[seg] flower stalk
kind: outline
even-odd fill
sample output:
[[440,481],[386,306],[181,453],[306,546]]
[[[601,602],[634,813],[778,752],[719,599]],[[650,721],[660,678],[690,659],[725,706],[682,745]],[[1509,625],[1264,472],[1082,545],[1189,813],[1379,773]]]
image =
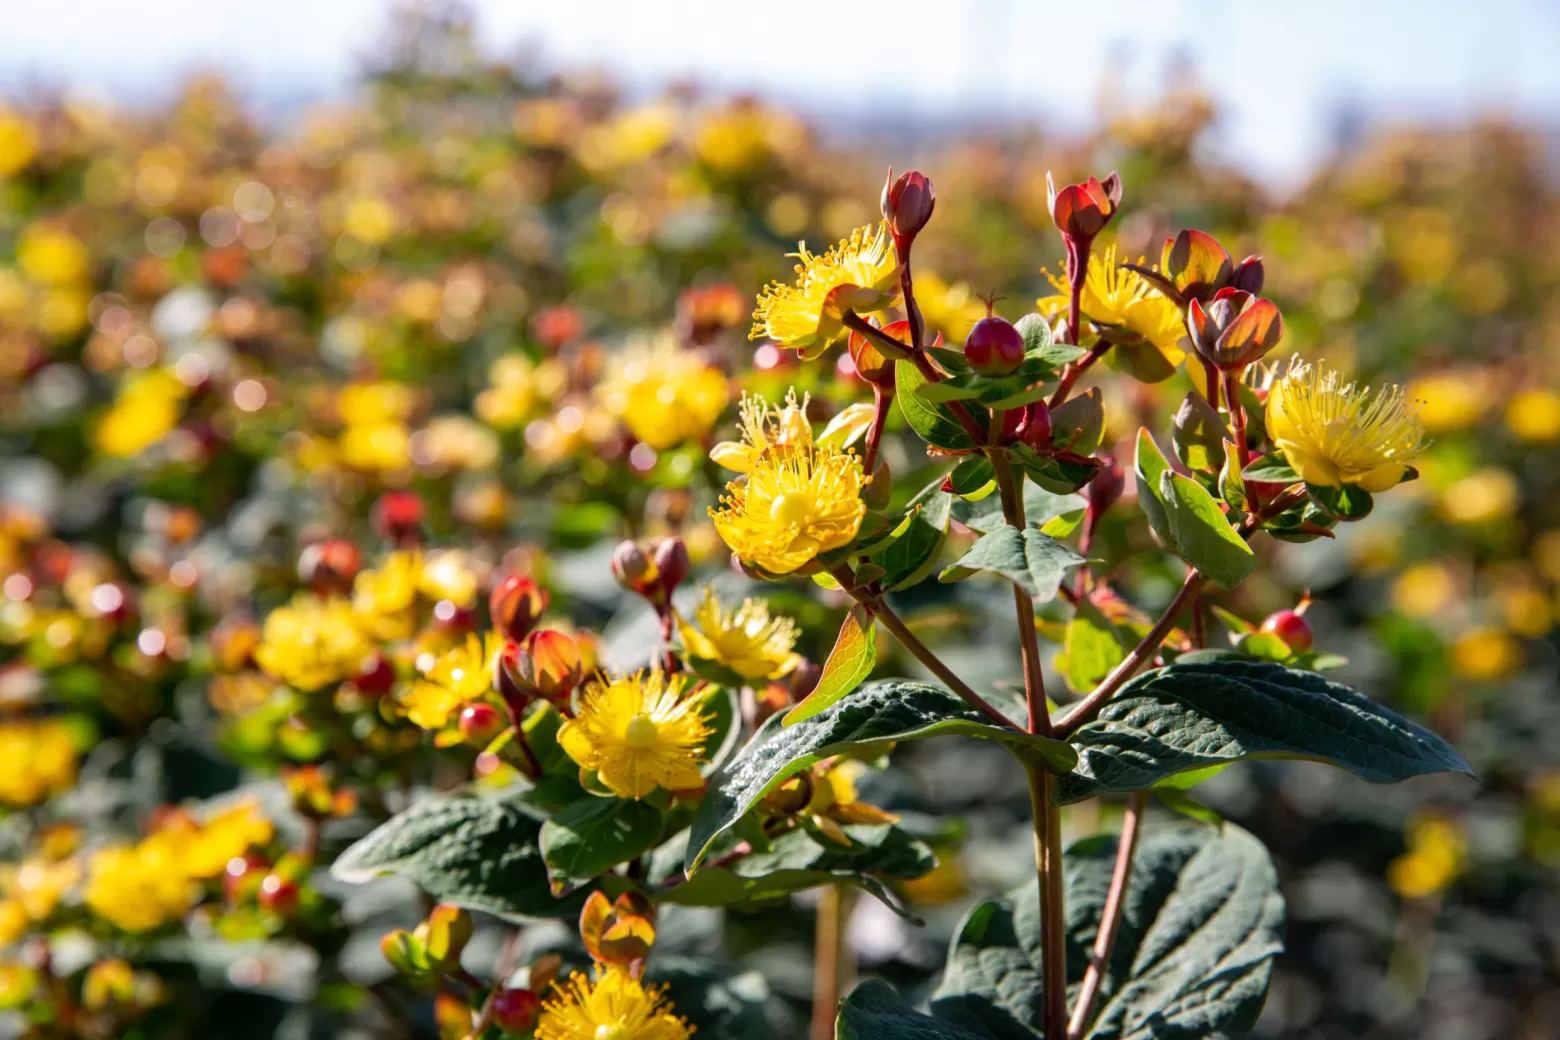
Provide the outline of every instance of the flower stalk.
[[1087,970],[1065,1034],[1068,1040],[1080,1040],[1088,1027],[1104,978],[1121,921],[1135,853],[1146,808],[1146,792],[1138,791],[1130,795],[1118,842],[1117,854],[1104,908]]

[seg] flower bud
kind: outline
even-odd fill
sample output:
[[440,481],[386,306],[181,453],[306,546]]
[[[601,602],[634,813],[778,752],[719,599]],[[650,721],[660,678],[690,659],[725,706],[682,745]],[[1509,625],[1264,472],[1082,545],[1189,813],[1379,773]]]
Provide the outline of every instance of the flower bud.
[[[848,341],[848,351],[857,374],[868,383],[889,392],[895,389],[896,370],[894,359],[886,357],[868,337],[859,332],[851,331]],[[890,338],[909,344],[909,322],[901,320],[892,323],[881,330]],[[875,322],[874,318],[868,318],[868,322]]]
[[460,712],[457,723],[461,736],[469,745],[481,748],[491,743],[505,728],[505,721],[499,711],[493,705],[480,701],[466,705]]
[[1193,298],[1188,306],[1187,327],[1199,356],[1222,371],[1237,371],[1258,360],[1276,345],[1282,336],[1283,326],[1279,310],[1271,301],[1231,287],[1219,290],[1205,308],[1199,300]]
[[1257,256],[1249,256],[1235,267],[1230,280],[1230,285],[1235,288],[1256,295],[1260,293],[1264,283],[1265,273],[1262,258]]
[[[1162,253],[1159,275],[1168,282],[1183,300],[1207,301],[1221,289],[1230,285],[1234,269],[1228,253],[1210,234],[1187,228],[1166,241]],[[1256,272],[1260,275],[1261,267],[1257,260]]]
[[422,498],[414,492],[404,491],[390,491],[381,496],[374,505],[371,518],[374,529],[382,537],[396,544],[415,543],[420,540],[422,526],[426,511]]
[[659,577],[654,561],[639,543],[626,539],[615,548],[610,561],[610,569],[618,584],[625,589],[650,598],[655,590]]
[[396,678],[395,670],[387,658],[375,651],[366,657],[353,681],[362,694],[372,697],[380,697],[390,692]]
[[1122,196],[1122,182],[1118,173],[1112,172],[1103,182],[1092,177],[1081,184],[1067,185],[1058,192],[1050,174],[1047,174],[1048,202],[1055,226],[1065,235],[1074,239],[1091,240],[1108,224],[1119,206]]
[[549,594],[528,576],[510,573],[492,591],[489,602],[492,622],[507,639],[517,642],[524,640],[535,627],[549,604]]
[[1314,636],[1311,626],[1299,610],[1282,610],[1269,615],[1260,626],[1260,631],[1278,636],[1295,653],[1303,653],[1312,647]]
[[935,204],[935,194],[932,183],[918,171],[909,171],[895,179],[890,168],[881,197],[882,214],[898,244],[908,245],[931,218]]
[[671,536],[662,539],[654,550],[653,564],[659,576],[659,590],[663,599],[668,599],[687,576],[691,568],[691,563],[686,545],[682,538],[677,536]]
[[298,908],[301,892],[297,883],[274,872],[262,880],[257,897],[257,901],[261,909],[281,917],[291,916]]
[[421,944],[407,929],[395,929],[383,935],[380,945],[382,955],[395,971],[403,975],[416,976],[425,973],[427,969],[426,956]]
[[541,1002],[535,992],[526,988],[503,989],[494,995],[492,1006],[492,1023],[509,1036],[518,1037],[530,1036],[540,1016]]
[[229,617],[220,622],[212,631],[208,641],[213,653],[213,664],[219,671],[232,672],[247,666],[250,662],[252,653],[259,646],[261,630],[251,619],[240,617]]
[[342,539],[328,539],[305,547],[299,556],[298,573],[300,580],[322,594],[345,591],[349,589],[360,567],[360,552],[352,542]]
[[1053,447],[1053,424],[1049,408],[1044,401],[1036,401],[1027,406],[1027,411],[1021,431],[1021,438],[1024,444],[1037,452],[1050,452]]
[[584,670],[579,644],[567,634],[555,630],[543,629],[532,633],[512,656],[506,651],[499,659],[504,672],[502,691],[513,710],[517,698],[511,695],[511,690],[523,700],[538,697],[556,703],[565,703],[583,676]]
[[1083,489],[1090,513],[1097,517],[1107,511],[1120,497],[1124,489],[1125,479],[1124,471],[1115,457],[1111,455],[1104,455],[1099,458],[1103,464],[1097,475]]
[[453,905],[440,903],[436,905],[423,923],[419,925],[415,934],[422,944],[429,964],[448,969],[458,966],[461,952],[472,935],[473,925],[469,912]]

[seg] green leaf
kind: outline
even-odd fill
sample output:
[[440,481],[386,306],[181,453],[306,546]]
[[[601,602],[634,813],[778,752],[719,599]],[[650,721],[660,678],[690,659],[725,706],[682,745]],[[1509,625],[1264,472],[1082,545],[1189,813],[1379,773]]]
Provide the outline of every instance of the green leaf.
[[1053,445],[1083,455],[1089,455],[1098,449],[1103,437],[1105,419],[1101,391],[1097,388],[1090,388],[1087,392],[1072,397],[1050,412],[1053,431]]
[[1275,451],[1251,461],[1241,473],[1246,479],[1263,483],[1287,484],[1297,482],[1300,478],[1290,465],[1282,452]]
[[859,686],[875,667],[877,655],[875,620],[869,617],[864,607],[858,604],[846,614],[831,653],[824,663],[818,683],[808,696],[785,715],[783,725],[790,726],[814,716],[830,707]]
[[659,842],[663,826],[663,813],[644,801],[618,798],[588,798],[566,807],[542,825],[538,842],[556,894],[560,894],[574,886],[591,880],[610,869],[644,854]]
[[1040,351],[1053,343],[1053,336],[1049,324],[1044,316],[1038,313],[1031,313],[1022,317],[1015,323],[1015,327],[1024,340],[1026,357],[1031,353]]
[[1140,428],[1137,441],[1134,469],[1138,501],[1152,528],[1166,546],[1173,547],[1174,541],[1169,519],[1169,507],[1161,496],[1161,478],[1170,470],[1168,462],[1147,428]]
[[947,534],[951,512],[952,496],[941,490],[942,479],[938,478],[916,495],[908,505],[909,514],[902,525],[903,530],[890,542],[868,558],[885,570],[879,581],[885,591],[916,584],[929,574],[937,559]]
[[1057,804],[1071,803],[1104,793],[1143,790],[1174,774],[1245,758],[1290,758],[1323,761],[1348,770],[1369,782],[1388,783],[1427,773],[1447,771],[1473,774],[1465,760],[1442,738],[1351,689],[1315,673],[1226,654],[1187,655],[1169,666],[1136,677],[1092,720],[1069,737],[1080,755],[1075,771],[1057,779]]
[[[1086,1036],[1092,1040],[1193,1040],[1244,1035],[1260,1012],[1281,940],[1284,909],[1273,864],[1258,841],[1237,827],[1155,823],[1146,833],[1135,854],[1117,938],[1103,975],[1098,1010]],[[1004,899],[980,903],[968,913],[952,944],[944,977],[931,999],[929,1015],[914,1012],[882,985],[861,986],[846,999],[840,1013],[840,1036],[856,1040],[1037,1040],[1042,1010],[1041,917],[1036,887],[1029,883]],[[1116,836],[1100,835],[1075,844],[1065,856],[1067,980],[1071,989],[1081,983],[1109,889],[1117,847]]]
[[695,819],[685,863],[690,872],[703,860],[715,839],[730,828],[765,795],[789,778],[825,758],[873,745],[955,734],[997,740],[1021,757],[1038,758],[1051,769],[1070,770],[1074,754],[1066,743],[993,725],[986,715],[969,707],[955,695],[941,688],[905,680],[888,680],[866,684],[813,717],[786,727],[778,715],[767,721],[749,743],[713,778]]
[[1172,445],[1177,455],[1188,468],[1194,471],[1211,473],[1219,469],[1225,462],[1224,444],[1231,436],[1221,415],[1215,411],[1203,395],[1195,391],[1189,391],[1173,419]]
[[1357,521],[1363,519],[1371,513],[1374,505],[1373,495],[1357,486],[1347,484],[1340,487],[1306,485],[1310,500],[1329,515],[1343,521]]
[[1118,664],[1125,658],[1132,645],[1123,642],[1116,627],[1092,603],[1081,601],[1067,627],[1064,639],[1064,654],[1057,660],[1057,665],[1070,689],[1079,694],[1087,694]]
[[948,477],[953,494],[963,497],[976,496],[983,491],[988,491],[994,484],[994,469],[990,459],[983,455],[974,455],[964,458]]
[[1028,477],[1043,488],[1057,494],[1069,494],[1077,491],[1097,475],[1103,465],[1100,461],[1083,456],[1041,455],[1021,443],[1012,445],[1006,449]]
[[1177,369],[1156,346],[1146,341],[1133,340],[1115,344],[1103,357],[1109,367],[1122,372],[1141,382],[1153,384],[1164,381],[1174,375]]
[[1235,511],[1245,510],[1247,502],[1244,481],[1238,472],[1238,453],[1233,442],[1225,441],[1223,445],[1224,456],[1219,475],[1219,488],[1221,498]]
[[907,422],[917,434],[933,446],[949,450],[971,450],[975,445],[958,421],[945,406],[926,401],[917,391],[928,382],[911,360],[900,360],[895,363],[897,399]]
[[943,571],[938,580],[946,582],[962,580],[977,572],[993,573],[1006,578],[1040,601],[1055,599],[1067,571],[1086,562],[1084,558],[1065,545],[1033,528],[1020,529],[1004,525],[985,535],[956,563]]
[[981,386],[969,382],[973,377],[961,376],[934,382],[924,382],[914,390],[916,395],[926,401],[934,404],[957,400],[975,399],[981,392]]
[[934,346],[923,348],[942,370],[954,376],[969,374],[971,370],[961,350],[951,348]]
[[[1060,494],[1049,491],[1026,481],[1024,495],[1026,523],[1038,526],[1058,517],[1079,513],[1086,509],[1087,503],[1080,495],[1074,493]],[[988,533],[1006,525],[1001,503],[995,497],[977,501],[955,500],[952,504],[952,516],[965,526],[980,533]]]
[[1230,589],[1238,585],[1256,568],[1256,557],[1249,545],[1231,526],[1226,516],[1206,489],[1190,478],[1178,473],[1166,472],[1160,478],[1161,501],[1166,504],[1175,551],[1219,586]]
[[709,722],[711,731],[705,742],[702,754],[705,763],[699,768],[702,775],[709,776],[729,757],[741,739],[738,696],[739,686],[712,686],[699,696],[699,709]]
[[546,917],[571,918],[578,913],[584,894],[562,900],[552,897],[547,870],[538,845],[541,823],[521,793],[495,797],[461,795],[430,798],[393,817],[347,849],[330,868],[333,878],[357,884],[382,875],[398,875],[415,882],[433,899],[510,918]]
[[1042,382],[1003,393],[996,390],[981,393],[978,398],[980,403],[993,410],[1001,411],[1019,408],[1048,397],[1049,390]]

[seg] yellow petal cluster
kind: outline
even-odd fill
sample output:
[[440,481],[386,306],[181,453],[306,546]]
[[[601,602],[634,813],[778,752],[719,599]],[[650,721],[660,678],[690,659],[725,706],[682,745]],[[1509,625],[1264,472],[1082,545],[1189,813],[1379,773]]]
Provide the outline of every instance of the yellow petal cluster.
[[[1136,334],[1155,347],[1173,367],[1186,357],[1182,341],[1186,334],[1181,312],[1174,302],[1157,291],[1145,277],[1118,264],[1116,247],[1113,243],[1102,252],[1091,254],[1079,305],[1086,317],[1097,324],[1116,327]],[[1059,294],[1037,300],[1040,311],[1048,316],[1065,314],[1070,304],[1070,292],[1066,279],[1047,273],[1047,277]]]
[[846,312],[864,313],[886,309],[897,297],[897,259],[885,222],[875,228],[865,225],[822,255],[812,254],[802,242],[794,255],[800,262],[795,267],[796,278],[791,284],[773,282],[759,294],[749,339],[769,338],[782,346],[801,349],[810,356],[841,337],[845,331],[842,323]]
[[659,451],[705,437],[717,422],[731,398],[725,374],[704,360],[697,352],[682,349],[669,331],[653,337],[634,340],[611,363],[599,391],[603,407],[621,420],[635,438]]
[[536,1040],[686,1040],[693,1032],[684,1019],[674,1014],[661,988],[645,986],[618,966],[599,969],[594,980],[583,973],[575,973],[564,983],[555,985],[552,995],[545,1002],[535,1033]]
[[93,433],[95,446],[105,454],[120,458],[132,458],[158,442],[178,425],[189,390],[177,377],[167,370],[158,368],[137,373],[127,378],[115,401],[99,419]]
[[377,639],[392,640],[409,638],[418,624],[414,611],[417,600],[422,563],[421,555],[415,552],[395,551],[387,555],[379,567],[360,571],[354,580],[352,600],[352,608],[364,630]]
[[65,723],[57,719],[7,721],[0,725],[0,803],[14,808],[34,805],[53,795],[68,790],[74,785],[78,759],[78,749],[72,732]]
[[680,618],[680,632],[685,651],[692,657],[713,661],[749,680],[778,679],[792,672],[802,660],[793,649],[800,633],[796,623],[789,617],[772,617],[764,599],[747,598],[733,611],[726,611],[712,588],[706,586],[692,623]]
[[659,788],[685,790],[702,786],[699,766],[704,758],[705,744],[712,731],[708,718],[699,712],[697,701],[684,695],[685,676],[668,677],[659,671],[619,679],[599,681],[584,691],[574,718],[564,723],[558,734],[558,743],[580,767],[598,772],[602,783],[622,798],[642,798]]
[[494,664],[503,646],[503,639],[495,632],[489,632],[484,639],[469,633],[464,643],[449,650],[436,660],[424,679],[416,682],[400,701],[401,710],[414,724],[424,729],[441,729],[448,725],[463,705],[482,696],[492,689]]
[[1386,491],[1405,479],[1408,465],[1424,447],[1424,433],[1415,408],[1399,387],[1390,385],[1378,390],[1359,386],[1319,363],[1309,364],[1293,361],[1286,375],[1272,384],[1266,406],[1267,432],[1301,479],[1312,485],[1338,487],[1349,483],[1369,492]]
[[287,604],[271,612],[264,621],[260,644],[254,652],[254,660],[267,674],[300,690],[312,690],[356,676],[371,647],[349,602],[338,598],[323,598],[301,591]]

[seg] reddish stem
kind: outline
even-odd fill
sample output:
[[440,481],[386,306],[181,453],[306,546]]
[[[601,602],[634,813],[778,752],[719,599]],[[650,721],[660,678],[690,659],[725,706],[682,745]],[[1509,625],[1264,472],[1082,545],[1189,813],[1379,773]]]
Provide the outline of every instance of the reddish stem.
[[874,472],[879,445],[885,428],[892,397],[884,393],[882,388],[873,384],[874,400],[874,416],[873,421],[867,432],[863,458],[863,471],[869,478]]
[[1146,792],[1139,791],[1131,794],[1118,843],[1117,857],[1090,960],[1066,1033],[1067,1040],[1079,1040],[1084,1034],[1097,1001],[1121,921],[1136,848],[1146,807]]

